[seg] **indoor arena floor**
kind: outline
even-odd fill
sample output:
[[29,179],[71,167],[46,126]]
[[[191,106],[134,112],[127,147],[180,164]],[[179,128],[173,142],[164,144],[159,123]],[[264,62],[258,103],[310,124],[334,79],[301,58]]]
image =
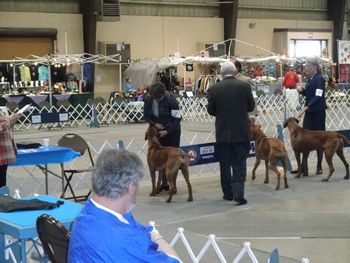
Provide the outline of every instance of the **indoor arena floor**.
[[[219,178],[219,171],[213,172],[205,172],[191,176],[191,181],[194,193],[194,202],[186,202],[187,196],[187,188],[181,175],[178,176],[178,192],[173,198],[173,202],[169,204],[165,203],[166,192],[154,197],[148,196],[151,189],[149,178],[145,178],[141,183],[134,212],[135,217],[141,222],[147,225],[149,221],[155,221],[158,229],[169,241],[176,235],[178,227],[184,228],[184,234],[196,256],[207,241],[210,234],[214,234],[217,239],[217,243],[227,262],[231,262],[241,249],[244,242],[249,241],[256,256],[260,262],[267,262],[268,254],[277,247],[281,258],[280,262],[299,262],[304,257],[315,263],[345,263],[350,262],[350,181],[342,180],[345,170],[336,156],[334,160],[336,170],[330,182],[326,183],[321,182],[322,175],[314,175],[315,167],[314,163],[309,164],[310,176],[295,180],[294,175],[288,174],[290,189],[274,190],[276,178],[270,171],[270,184],[264,184],[264,172],[263,165],[258,169],[257,180],[252,183],[251,178],[252,162],[249,162],[246,190],[247,205],[241,206],[235,206],[233,202],[223,201]],[[79,133],[91,143],[101,143],[106,140],[114,142],[120,139],[128,141],[133,138],[143,138],[147,124],[128,124],[97,128],[69,128],[49,130],[32,130],[28,132],[19,131],[15,132],[15,140],[39,140],[44,137],[50,139],[54,145],[62,134],[69,132]],[[213,128],[213,124],[199,124],[182,122],[182,133],[186,135],[195,132],[210,132]],[[220,262],[213,247],[209,248],[200,262]],[[176,244],[175,248],[184,262],[191,262],[183,244],[180,239]],[[323,167],[324,173],[328,173],[328,167],[324,161]],[[247,256],[240,262],[251,262]],[[346,152],[345,157],[350,163],[350,155]]]

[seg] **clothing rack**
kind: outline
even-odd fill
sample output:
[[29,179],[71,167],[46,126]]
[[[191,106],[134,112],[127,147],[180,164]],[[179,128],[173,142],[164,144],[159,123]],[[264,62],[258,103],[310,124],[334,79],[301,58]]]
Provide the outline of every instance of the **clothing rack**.
[[106,64],[107,62],[120,63],[120,54],[118,54],[107,56],[99,54],[96,55],[92,54],[84,53],[82,54],[67,54],[63,55],[57,54],[50,54],[42,57],[34,55],[31,55],[26,58],[15,57],[10,60],[0,60],[0,63],[11,63],[13,66],[13,77],[14,81],[16,73],[15,70],[15,65],[20,65],[25,63],[38,64],[46,65],[48,67],[49,101],[52,107],[52,94],[51,71],[51,66],[59,64],[64,64],[69,65],[74,64],[78,64],[82,65],[86,63],[102,64]]

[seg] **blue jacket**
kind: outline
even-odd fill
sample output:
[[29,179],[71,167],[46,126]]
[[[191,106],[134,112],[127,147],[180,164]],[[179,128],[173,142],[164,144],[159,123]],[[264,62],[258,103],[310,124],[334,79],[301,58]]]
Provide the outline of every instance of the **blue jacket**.
[[135,221],[131,213],[123,215],[129,224],[124,223],[118,220],[115,216],[108,212],[98,208],[89,199],[74,224],[69,246],[68,259],[68,263],[141,263],[151,262],[174,263],[180,263],[177,259],[168,256],[162,252],[157,252],[158,245],[151,240],[150,233],[153,228],[144,226]]
[[306,100],[305,104],[309,109],[308,111],[310,112],[325,111],[326,107],[325,94],[325,83],[324,79],[320,73],[318,73],[312,78],[308,81],[304,90],[302,90],[301,94],[305,95]]

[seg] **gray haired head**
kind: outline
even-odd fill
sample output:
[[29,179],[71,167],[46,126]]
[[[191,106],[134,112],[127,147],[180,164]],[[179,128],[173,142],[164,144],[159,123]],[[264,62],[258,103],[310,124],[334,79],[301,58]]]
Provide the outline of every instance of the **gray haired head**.
[[309,59],[308,59],[306,63],[307,63],[314,66],[315,68],[316,66],[316,70],[319,74],[321,72],[321,68],[320,61],[316,58],[311,58]]
[[225,62],[221,64],[221,68],[220,73],[223,77],[230,75],[235,75],[236,73],[236,68],[234,64],[235,63],[233,63],[229,61],[227,62]]
[[92,187],[93,191],[96,195],[105,197],[111,199],[116,199],[124,195],[128,192],[128,188],[131,183],[137,185],[144,175],[145,174],[144,167],[140,158],[134,153],[129,152],[125,150],[110,149],[103,152],[99,157],[96,163],[92,176]]

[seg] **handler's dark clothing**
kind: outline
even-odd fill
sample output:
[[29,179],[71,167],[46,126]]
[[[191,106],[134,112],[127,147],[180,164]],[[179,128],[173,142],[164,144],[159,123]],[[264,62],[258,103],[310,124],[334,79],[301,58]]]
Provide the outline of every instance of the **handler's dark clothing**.
[[227,77],[222,81],[213,85],[208,91],[208,103],[207,110],[210,115],[216,116],[216,134],[217,148],[220,165],[221,182],[222,190],[226,199],[240,199],[244,197],[244,183],[246,176],[246,161],[249,152],[250,132],[248,113],[254,110],[255,104],[250,85],[246,82],[238,80],[233,77]]
[[165,136],[159,139],[162,146],[166,146],[179,147],[180,143],[181,129],[180,120],[181,122],[181,117],[174,117],[174,112],[171,111],[180,111],[178,103],[173,95],[166,91],[162,100],[158,101],[158,117],[155,116],[153,112],[153,99],[149,96],[145,97],[144,106],[144,117],[147,122],[152,125],[158,123],[162,124],[166,128],[164,129],[169,133]]
[[[326,120],[326,107],[327,109],[325,98],[325,83],[324,79],[320,73],[318,73],[310,79],[307,83],[305,88],[301,92],[306,98],[305,106],[309,108],[305,113],[303,121],[303,128],[310,130],[326,130],[325,124]],[[317,151],[317,169],[322,171],[322,167],[323,151],[319,150],[321,151]],[[301,167],[304,167],[303,163]]]
[[307,83],[305,89],[300,93],[305,96],[306,100],[305,104],[309,109],[305,113],[303,124],[303,128],[311,130],[325,130],[326,111],[325,90],[325,82],[321,74],[319,73],[310,79]]

